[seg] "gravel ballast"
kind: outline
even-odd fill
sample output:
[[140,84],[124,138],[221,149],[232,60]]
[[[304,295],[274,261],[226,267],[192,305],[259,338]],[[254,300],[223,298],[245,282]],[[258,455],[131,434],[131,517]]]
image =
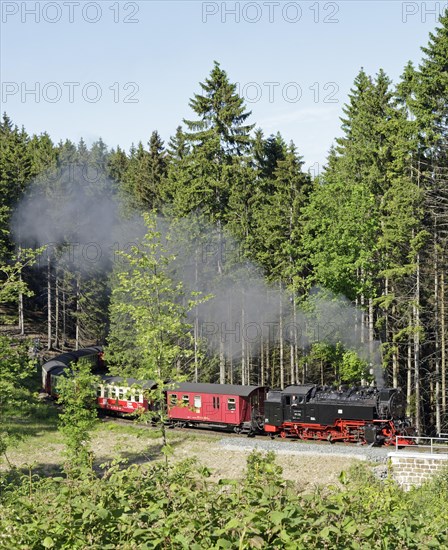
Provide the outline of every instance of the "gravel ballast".
[[309,456],[328,456],[343,457],[380,463],[385,463],[387,460],[387,456],[391,448],[362,446],[354,444],[347,444],[311,443],[295,440],[268,440],[244,438],[233,438],[222,438],[219,443],[225,450],[239,451],[237,450],[250,452],[254,450],[265,451],[273,451],[277,454],[304,455]]

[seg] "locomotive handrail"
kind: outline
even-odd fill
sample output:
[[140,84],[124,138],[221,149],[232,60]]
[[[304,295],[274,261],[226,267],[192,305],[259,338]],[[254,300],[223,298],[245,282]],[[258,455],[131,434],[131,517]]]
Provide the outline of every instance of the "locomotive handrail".
[[[437,437],[415,436],[404,436],[400,435],[395,437],[395,449],[398,453],[399,447],[403,447],[403,440],[410,442],[406,447],[410,444],[414,447],[430,450],[430,454],[434,454],[435,450],[443,450],[448,453],[448,437]],[[429,444],[422,444],[421,441],[429,441]]]

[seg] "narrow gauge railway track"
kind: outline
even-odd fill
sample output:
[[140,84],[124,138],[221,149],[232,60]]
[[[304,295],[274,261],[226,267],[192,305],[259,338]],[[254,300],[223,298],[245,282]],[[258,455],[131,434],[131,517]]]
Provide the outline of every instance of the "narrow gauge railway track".
[[[181,427],[170,426],[166,425],[166,429],[168,433],[177,432],[187,434],[189,433],[209,437],[212,439],[218,439],[225,437],[241,439],[247,438],[247,434],[237,434],[230,431],[215,431],[209,428]],[[143,429],[148,429],[154,431],[159,431],[161,430],[160,426],[148,423],[141,422],[137,422],[130,418],[128,419],[120,417],[108,416],[99,416],[101,423],[110,423],[127,426],[130,426]],[[265,435],[254,436],[249,437],[253,439],[257,438],[266,440],[267,439]]]

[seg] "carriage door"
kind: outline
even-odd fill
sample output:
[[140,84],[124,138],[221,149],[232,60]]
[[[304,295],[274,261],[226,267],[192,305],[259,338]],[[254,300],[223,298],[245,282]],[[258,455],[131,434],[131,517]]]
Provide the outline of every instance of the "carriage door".
[[202,403],[202,399],[201,395],[195,395],[194,398],[194,412],[199,414],[200,412],[201,414]]
[[225,405],[225,422],[231,424],[239,424],[239,421],[237,413],[237,404],[236,397],[224,397]]

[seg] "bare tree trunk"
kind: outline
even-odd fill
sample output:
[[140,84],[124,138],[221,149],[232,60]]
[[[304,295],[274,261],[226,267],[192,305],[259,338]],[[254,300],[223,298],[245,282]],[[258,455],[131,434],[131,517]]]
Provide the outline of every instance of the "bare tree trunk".
[[396,388],[398,387],[398,367],[399,363],[398,358],[398,353],[396,348],[394,347],[392,354],[393,377],[393,387]]
[[232,384],[234,383],[234,377],[233,358],[233,345],[231,339],[229,341],[229,383]]
[[446,397],[447,399],[446,390],[446,343],[445,320],[445,296],[444,273],[443,268],[440,275],[440,306],[441,328],[441,382],[442,404],[442,412],[444,416],[447,410],[446,405]]
[[362,294],[360,299],[361,309],[361,322],[360,333],[361,343],[364,344],[366,339],[366,333],[365,329],[366,323],[366,313],[364,309],[365,302],[365,298],[363,294]]
[[373,300],[370,296],[368,303],[368,326],[369,350],[369,354],[371,358],[371,361],[374,361],[373,342],[374,344],[374,315]]
[[219,360],[220,380],[220,384],[225,384],[225,361],[224,344],[223,339],[224,338],[220,337],[219,350]]
[[264,339],[262,334],[261,338],[260,347],[260,386],[264,386],[265,381],[264,362]]
[[48,341],[47,345],[47,349],[50,350],[52,349],[52,311],[51,288],[51,261],[50,254],[48,254],[47,259],[47,337]]
[[293,310],[293,332],[289,331],[288,337],[290,341],[290,376],[291,380],[290,381],[291,385],[294,385],[296,381],[295,378],[295,363],[294,342],[295,332],[294,319],[295,315],[294,298],[294,288],[292,294],[292,301],[291,299]]
[[[194,379],[197,384],[198,380],[198,345],[199,321],[197,311],[195,313],[194,326],[193,331],[194,329]],[[195,309],[197,310],[197,306]]]
[[248,343],[246,347],[247,353],[247,362],[246,360],[247,368],[247,384],[250,385],[251,383],[251,355],[252,357],[251,351],[251,347],[252,347],[250,343]]
[[280,290],[279,295],[279,347],[280,355],[279,359],[280,365],[280,385],[281,389],[284,389],[284,358],[283,335],[283,315],[282,292],[282,284],[280,281],[279,286]]
[[242,291],[241,321],[241,332],[242,330],[241,337],[241,365],[242,381],[242,385],[248,384],[246,377],[246,344],[244,336],[245,320],[245,313],[244,292],[244,288]]
[[[233,384],[233,375],[234,377],[233,368],[233,345],[232,338],[230,336],[228,346],[228,356],[229,368],[228,366],[229,371],[228,376],[230,384]],[[228,305],[228,314],[229,324],[232,328],[232,301],[230,297]],[[237,326],[235,326],[235,334],[237,334]],[[237,342],[238,336],[235,336],[236,344]]]
[[79,320],[80,306],[80,298],[81,290],[80,292],[81,282],[81,278],[80,274],[78,274],[76,280],[76,314],[75,337],[75,349],[77,350],[79,349],[80,333],[80,324]]
[[[410,407],[412,395],[412,345],[411,340],[409,335],[407,351],[407,403],[408,405],[407,416],[410,416]],[[411,321],[410,319],[409,329],[412,329]]]
[[[307,371],[307,360],[306,349],[304,346],[303,351],[304,356],[303,359],[302,378],[302,382],[304,385],[306,381]],[[307,333],[307,323],[305,319],[304,324],[304,328],[303,328],[305,336]]]
[[65,284],[64,284],[62,292],[62,343],[63,347],[65,346],[67,338],[66,331],[66,299]]
[[300,328],[297,325],[297,310],[296,293],[294,289],[293,300],[293,312],[294,334],[294,351],[295,373],[295,378],[297,385],[300,381],[299,374],[299,356],[298,352],[299,346],[299,336],[298,332]]
[[[23,294],[20,290],[18,298],[18,327],[21,335],[25,335],[24,322],[24,307]],[[22,274],[20,271],[19,276],[19,282],[22,283]]]
[[[389,320],[389,316],[387,313],[386,322],[387,327],[386,332],[388,340],[392,346],[393,349],[392,354],[393,376],[393,387],[396,388],[398,387],[399,361],[399,350],[397,346],[393,340],[393,330],[390,326]],[[392,307],[392,319],[395,314],[395,303]],[[389,294],[388,287],[388,279],[386,279],[387,285],[387,295]],[[394,292],[394,288],[392,285],[392,295]]]
[[269,336],[265,344],[265,356],[266,360],[265,361],[267,377],[268,377],[266,381],[267,381],[270,387],[274,387],[274,381],[273,372],[270,371],[270,353]]
[[421,397],[420,390],[420,256],[418,253],[417,258],[416,280],[415,303],[413,307],[414,323],[414,382],[416,406],[416,420],[415,418],[416,430],[420,436],[422,433],[421,405],[420,401]]
[[[25,335],[24,326],[24,307],[23,294],[20,288],[18,297],[18,328],[21,335]],[[21,288],[21,286],[23,279],[22,274],[22,270],[20,270],[19,275],[19,283]],[[21,245],[19,245],[18,250],[18,260],[21,261]]]
[[56,263],[55,274],[55,331],[54,346],[57,350],[59,347],[59,301],[60,303],[59,296],[59,271]]
[[[195,306],[194,321],[194,325],[193,329],[194,333],[194,379],[197,384],[198,380],[198,346],[199,330],[199,326],[198,305]],[[196,248],[195,253],[195,290],[198,291],[198,251]]]
[[295,383],[295,371],[294,352],[294,345],[291,341],[290,348],[290,361],[291,381],[291,385],[294,385]]
[[442,432],[441,427],[441,407],[440,384],[440,354],[439,331],[439,320],[438,316],[439,300],[438,258],[437,234],[435,226],[434,233],[434,328],[435,350],[435,392],[434,396],[435,406],[435,421],[436,429],[438,434]]
[[[360,306],[360,299],[357,293],[355,300],[355,315],[356,317],[354,325],[354,341],[358,343],[358,333],[359,329],[358,324],[358,317],[357,313],[358,309]],[[356,273],[356,277],[359,282],[360,279],[359,268],[357,268]]]
[[[428,421],[429,419],[429,425],[434,426],[435,424],[435,417],[434,413],[435,409],[435,390],[434,381],[432,377],[429,377],[429,416]],[[442,433],[439,431],[437,431],[437,433]]]

